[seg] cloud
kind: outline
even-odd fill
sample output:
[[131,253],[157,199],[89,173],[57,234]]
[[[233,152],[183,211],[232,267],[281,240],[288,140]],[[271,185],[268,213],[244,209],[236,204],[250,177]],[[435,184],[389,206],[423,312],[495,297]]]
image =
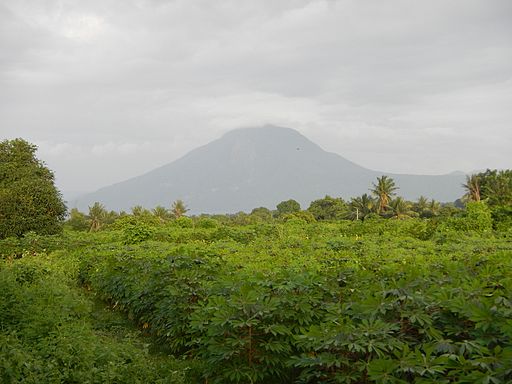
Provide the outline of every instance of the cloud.
[[145,152],[151,149],[151,143],[147,142],[139,143],[122,143],[106,142],[108,143],[97,144],[92,146],[91,150],[91,154],[94,156],[102,157],[106,155],[116,155],[114,156],[122,155],[124,156],[129,155],[133,155],[141,152]]
[[[467,0],[418,2],[405,1],[303,0],[221,1],[158,0],[102,1],[21,0],[14,2],[0,1],[0,132],[3,137],[19,137],[52,144],[41,145],[41,154],[50,158],[62,186],[97,188],[112,181],[131,176],[170,161],[236,127],[270,123],[294,127],[324,147],[368,167],[391,171],[435,173],[491,167],[510,167],[512,80],[512,2],[506,1]],[[81,169],[81,178],[73,176],[73,169]]]

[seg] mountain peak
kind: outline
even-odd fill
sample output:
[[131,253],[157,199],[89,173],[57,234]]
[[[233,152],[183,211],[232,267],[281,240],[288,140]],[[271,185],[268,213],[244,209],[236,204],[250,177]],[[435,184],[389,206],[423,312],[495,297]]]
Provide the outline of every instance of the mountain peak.
[[263,125],[265,126],[239,128],[229,131],[222,136],[219,140],[228,140],[232,139],[245,140],[268,141],[279,141],[283,144],[290,142],[307,142],[314,144],[297,130],[290,128],[271,125]]
[[304,137],[296,130],[291,128],[278,126],[270,124],[265,125],[261,126],[243,127],[231,130],[224,134],[223,137],[238,136],[255,136],[266,135],[289,136],[299,136]]
[[[272,125],[265,125],[258,127],[249,127],[236,129],[228,132],[219,139],[214,142],[216,146],[221,147],[223,151],[245,152],[244,156],[252,157],[254,161],[258,161],[258,157],[267,158],[271,155],[277,160],[282,161],[282,157],[286,156],[294,158],[298,155],[304,155],[304,153],[314,153],[318,154],[323,151],[320,147],[308,139],[296,130],[289,128]],[[293,153],[293,151],[304,151],[300,153]]]
[[[218,139],[194,150],[177,160],[145,174],[102,189],[79,199],[77,205],[82,210],[96,201],[103,203],[110,209],[125,210],[139,204],[149,208],[159,205],[169,206],[176,199],[184,200],[193,213],[224,213],[250,210],[255,207],[264,206],[272,209],[281,201],[293,198],[305,206],[311,201],[328,195],[346,198],[366,193],[372,182],[384,173],[369,170],[351,162],[336,154],[327,152],[294,129],[270,125],[258,127],[242,128],[228,132]],[[422,195],[444,201],[451,201],[460,196],[461,175],[429,176],[399,175],[387,174],[395,179],[402,196],[412,199]]]

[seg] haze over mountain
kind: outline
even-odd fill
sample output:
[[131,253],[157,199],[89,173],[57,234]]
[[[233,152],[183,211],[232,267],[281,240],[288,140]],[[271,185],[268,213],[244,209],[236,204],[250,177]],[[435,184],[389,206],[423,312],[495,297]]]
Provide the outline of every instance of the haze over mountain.
[[176,199],[183,199],[190,209],[190,213],[231,213],[239,211],[249,211],[256,207],[264,206],[272,209],[281,201],[292,198],[299,201],[305,209],[311,201],[328,195],[347,198],[367,193],[371,184],[380,175],[390,175],[399,187],[399,195],[412,200],[422,195],[441,201],[453,201],[463,194],[461,184],[465,179],[464,173],[456,172],[445,175],[400,175],[366,169],[334,153],[327,152],[293,129],[267,125],[263,127],[238,129],[229,132],[217,140],[191,151],[182,158],[137,177],[101,189],[72,201],[70,205],[85,210],[96,201],[103,203],[108,209],[127,210],[136,205],[152,208],[157,205],[169,206]]

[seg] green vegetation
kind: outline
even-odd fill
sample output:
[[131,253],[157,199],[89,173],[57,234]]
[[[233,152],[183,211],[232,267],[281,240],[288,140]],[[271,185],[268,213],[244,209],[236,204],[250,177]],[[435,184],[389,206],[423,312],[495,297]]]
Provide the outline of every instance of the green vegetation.
[[118,313],[107,310],[83,289],[77,288],[79,259],[56,252],[50,256],[40,253],[13,261],[2,263],[0,271],[0,383],[149,383],[183,383],[187,367],[174,359],[149,353],[149,345],[141,342],[140,332]]
[[126,215],[96,231],[67,229],[62,236],[27,235],[19,239],[5,239],[0,244],[4,260],[0,265],[1,305],[0,377],[2,382],[55,382],[340,383],[437,383],[442,382],[503,383],[512,381],[511,323],[512,319],[512,228],[496,230],[492,210],[484,202],[473,202],[457,215],[395,220],[374,216],[363,220],[306,221],[299,216],[274,219],[258,209],[258,221],[239,225],[240,216],[200,217],[159,220],[155,217]]
[[42,162],[35,157],[36,146],[20,139],[0,141],[0,239],[12,236],[21,236],[28,231],[32,231],[42,234],[53,234],[59,232],[65,215],[66,209],[61,196],[54,185],[54,175]]
[[329,196],[325,196],[323,199],[319,199],[312,202],[309,207],[308,210],[313,216],[317,220],[333,220],[346,218],[348,210],[346,203],[344,202],[342,198],[333,198]]
[[171,209],[171,213],[173,217],[178,219],[179,218],[185,215],[185,213],[189,210],[186,206],[184,202],[182,200],[178,199],[172,204]]
[[295,200],[291,199],[289,200],[280,202],[276,207],[278,216],[282,216],[288,214],[292,214],[300,211],[301,209],[300,204]]
[[377,179],[377,184],[374,183],[371,192],[375,196],[377,204],[377,213],[381,214],[385,212],[389,208],[392,196],[396,195],[395,191],[399,189],[395,184],[393,180],[387,176],[382,176]]
[[0,239],[0,383],[432,383],[512,383],[512,210],[509,199],[510,172],[488,171],[475,177],[481,200],[469,196],[463,208],[440,204],[423,197],[412,203],[394,195],[397,188],[392,179],[381,177],[373,187],[374,198],[366,194],[348,201],[327,196],[313,202],[304,212],[293,199],[280,203],[274,212],[261,206],[246,214],[187,217],[185,203],[177,200],[171,209],[134,207],[131,214],[108,212],[99,202],[90,207],[87,214],[73,209],[62,234],[48,235],[31,231]]

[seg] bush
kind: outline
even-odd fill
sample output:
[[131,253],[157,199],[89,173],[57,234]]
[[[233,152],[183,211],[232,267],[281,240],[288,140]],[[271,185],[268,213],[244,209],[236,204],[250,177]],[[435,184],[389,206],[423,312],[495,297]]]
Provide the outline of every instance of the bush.
[[285,214],[281,217],[284,222],[293,221],[295,220],[303,223],[311,223],[316,221],[314,215],[307,211],[300,211],[293,213],[289,214]]
[[510,232],[512,229],[512,206],[499,206],[493,208],[491,214],[493,221],[493,228],[499,231],[506,232]]
[[110,228],[116,231],[120,231],[123,244],[136,244],[150,239],[156,233],[156,228],[159,224],[158,219],[151,216],[147,217],[143,216],[137,216],[127,215],[118,219],[112,224]]
[[201,218],[197,221],[196,226],[197,228],[210,229],[214,229],[219,227],[220,225],[218,221],[214,219],[208,218]]
[[491,231],[493,222],[490,208],[483,202],[468,202],[466,206],[465,223],[465,230],[480,232]]
[[188,217],[182,216],[170,222],[175,226],[176,226],[180,228],[192,228],[194,227],[194,223],[192,219]]
[[93,304],[75,288],[70,287],[74,281],[74,261],[66,258],[51,262],[47,259],[24,258],[7,265],[0,265],[0,322],[2,326],[0,332],[0,382],[36,384],[43,383],[183,383],[187,365],[177,362],[171,358],[155,358],[149,355],[147,348],[140,348],[130,336],[122,340],[117,340],[106,335],[96,333],[89,322]]

